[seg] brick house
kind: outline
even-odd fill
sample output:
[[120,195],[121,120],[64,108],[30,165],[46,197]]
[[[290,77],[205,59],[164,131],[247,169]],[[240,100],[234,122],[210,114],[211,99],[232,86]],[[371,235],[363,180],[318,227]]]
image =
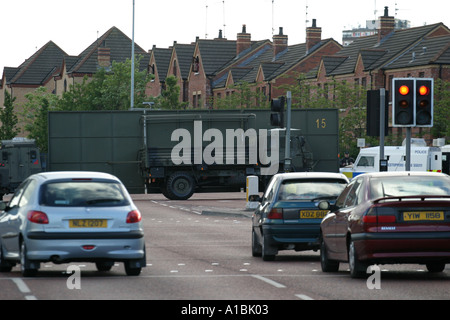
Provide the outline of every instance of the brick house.
[[[245,82],[253,86],[252,90],[260,92],[265,96],[267,100],[285,94],[278,86],[291,83],[295,80],[294,74],[308,72],[319,64],[323,55],[332,55],[343,48],[333,39],[321,40],[321,28],[317,27],[314,19],[313,26],[306,29],[306,44],[288,45],[288,36],[283,34],[282,27],[278,35],[274,35],[273,40],[251,41],[251,35],[244,24],[241,33],[237,34],[237,40],[230,40],[223,38],[220,31],[218,38],[207,40],[197,38],[195,44],[181,45],[176,43],[169,49],[163,49],[153,48],[150,60],[151,68],[155,74],[155,81],[149,87],[147,92],[155,95],[160,94],[164,84],[158,84],[162,79],[161,74],[176,76],[181,89],[180,101],[185,102],[192,108],[213,108],[214,100],[231,95],[234,91],[234,84]],[[166,63],[171,49],[171,56],[169,64]]]
[[[123,62],[131,57],[131,49],[132,41],[116,27],[112,27],[102,36],[95,41],[78,56],[70,56],[55,44],[51,41],[46,44],[17,68],[13,68],[5,67],[3,73],[0,84],[0,100],[3,104],[4,98],[4,91],[8,90],[12,97],[16,97],[16,110],[20,112],[23,104],[27,102],[25,95],[32,92],[37,88],[42,86],[47,88],[49,92],[59,95],[68,90],[69,85],[81,82],[85,76],[91,77],[96,73],[99,68],[111,68],[112,61]],[[135,44],[135,49],[136,55],[144,56],[141,61],[140,70],[147,70],[149,63],[150,54]]]
[[38,87],[46,87],[48,91],[57,94],[60,92],[58,84],[60,75],[64,67],[64,60],[68,55],[59,47],[54,42],[50,41],[46,44],[17,68],[5,67],[0,84],[0,100],[3,105],[4,99],[4,91],[8,90],[12,97],[16,97],[15,105],[17,105],[16,112],[22,112],[22,106],[27,100],[24,95],[34,92]]
[[[136,55],[142,56],[140,70],[147,70],[156,77],[147,86],[147,95],[158,96],[164,89],[167,76],[176,76],[180,90],[180,102],[186,102],[190,108],[214,108],[214,100],[233,94],[235,84],[248,83],[267,100],[286,94],[279,87],[284,84],[295,84],[298,73],[309,74],[309,80],[317,86],[323,86],[335,81],[346,81],[359,84],[368,89],[389,88],[392,77],[430,77],[450,80],[450,29],[441,23],[410,29],[394,31],[394,18],[389,16],[386,8],[384,16],[380,18],[380,29],[377,35],[360,38],[345,48],[332,39],[322,39],[322,32],[314,19],[311,27],[306,28],[306,43],[290,45],[282,29],[271,39],[254,41],[244,25],[236,40],[229,40],[222,37],[222,33],[215,39],[197,39],[191,44],[174,44],[169,48],[153,48],[148,52],[136,45]],[[26,101],[24,95],[40,86],[46,86],[50,92],[60,95],[72,84],[81,82],[84,76],[92,77],[100,67],[108,69],[113,61],[123,62],[131,56],[132,40],[115,27],[113,27],[96,40],[78,56],[70,56],[51,41],[17,68],[5,68],[0,84],[0,101],[4,102],[4,90],[9,90],[19,106]]]
[[[324,87],[335,81],[344,81],[358,85],[368,90],[384,88],[390,92],[389,101],[392,101],[392,78],[415,77],[441,79],[445,81],[450,81],[450,30],[443,23],[439,23],[413,28],[401,30],[394,30],[395,18],[388,15],[388,10],[386,6],[384,14],[380,19],[380,29],[377,35],[360,38],[333,55],[324,55],[321,59],[318,68],[312,71],[309,75],[310,84],[314,87]],[[391,128],[391,133],[402,136],[402,128]],[[329,99],[332,99],[332,88],[329,88]],[[422,130],[414,129],[413,133]]]

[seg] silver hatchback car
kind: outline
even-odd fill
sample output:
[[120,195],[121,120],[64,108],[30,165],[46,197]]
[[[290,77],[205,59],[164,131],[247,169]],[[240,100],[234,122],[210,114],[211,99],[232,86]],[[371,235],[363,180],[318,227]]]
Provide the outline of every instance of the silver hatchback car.
[[9,272],[16,263],[20,263],[23,276],[35,276],[40,266],[40,262],[66,263],[71,262],[95,262],[99,271],[109,271],[116,262],[124,262],[126,275],[139,275],[142,267],[146,266],[145,244],[141,215],[124,186],[119,179],[110,174],[95,172],[47,172],[33,175],[26,179],[17,189],[4,210],[0,212],[0,272]]

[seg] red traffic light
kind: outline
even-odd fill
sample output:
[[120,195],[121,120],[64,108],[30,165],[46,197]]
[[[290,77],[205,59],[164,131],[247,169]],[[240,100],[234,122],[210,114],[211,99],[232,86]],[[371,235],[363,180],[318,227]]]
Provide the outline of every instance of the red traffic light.
[[410,90],[408,86],[407,85],[403,85],[399,87],[399,92],[401,95],[405,95],[409,94]]
[[424,96],[429,94],[430,92],[430,88],[424,85],[423,85],[421,86],[420,86],[418,91],[421,96]]

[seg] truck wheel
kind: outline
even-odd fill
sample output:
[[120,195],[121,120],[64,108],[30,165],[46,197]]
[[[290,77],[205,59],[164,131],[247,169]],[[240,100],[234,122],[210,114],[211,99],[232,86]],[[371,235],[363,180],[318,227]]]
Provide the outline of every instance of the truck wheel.
[[167,193],[170,199],[175,200],[185,200],[190,198],[194,192],[195,186],[195,182],[192,176],[186,173],[176,172],[171,175],[167,180],[166,187]]

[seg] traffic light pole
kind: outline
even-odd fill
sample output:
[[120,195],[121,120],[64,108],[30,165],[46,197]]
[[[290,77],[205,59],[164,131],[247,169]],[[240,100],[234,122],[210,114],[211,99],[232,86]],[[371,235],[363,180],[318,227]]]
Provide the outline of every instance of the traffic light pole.
[[410,171],[411,159],[411,127],[406,127],[406,152],[405,171]]
[[385,90],[386,89],[382,88],[380,90],[380,159],[384,161],[384,154],[385,134],[385,101],[386,97]]
[[287,104],[286,121],[286,125],[285,146],[285,161],[284,165],[285,171],[288,170],[290,171],[291,165],[290,145],[291,117],[291,104],[292,98],[291,91],[287,91]]

